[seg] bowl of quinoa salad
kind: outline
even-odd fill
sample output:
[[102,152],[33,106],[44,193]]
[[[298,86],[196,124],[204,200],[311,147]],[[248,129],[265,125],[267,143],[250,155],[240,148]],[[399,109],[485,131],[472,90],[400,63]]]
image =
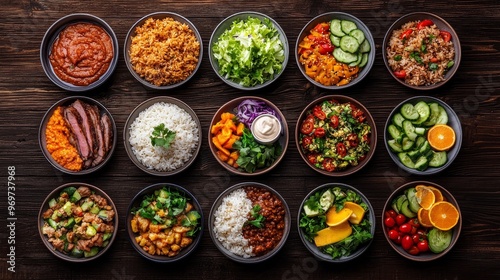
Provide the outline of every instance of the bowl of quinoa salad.
[[430,13],[419,12],[407,14],[394,22],[387,32],[384,39],[382,49],[384,62],[391,75],[400,83],[408,87],[419,90],[427,90],[434,89],[443,85],[451,79],[458,69],[461,59],[461,48],[458,36],[450,24],[440,17]]
[[125,39],[124,54],[126,65],[132,75],[142,84],[148,88],[160,90],[171,89],[182,85],[192,78],[199,68],[202,60],[203,52],[203,45],[201,36],[195,26],[186,18],[178,14],[169,12],[156,12],[145,16],[138,20],[130,29]]

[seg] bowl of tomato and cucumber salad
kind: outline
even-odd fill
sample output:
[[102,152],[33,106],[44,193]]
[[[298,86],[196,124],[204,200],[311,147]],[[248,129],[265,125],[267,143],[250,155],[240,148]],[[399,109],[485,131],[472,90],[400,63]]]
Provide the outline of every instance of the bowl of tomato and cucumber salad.
[[295,48],[296,61],[300,71],[309,82],[318,87],[331,90],[344,89],[359,83],[368,75],[374,63],[375,57],[375,45],[373,37],[368,28],[361,20],[350,14],[339,12],[329,12],[317,16],[308,22],[303,28],[299,34]]
[[363,195],[360,191],[352,186],[341,183],[328,183],[317,187],[308,193],[300,205],[297,220],[299,235],[306,248],[317,258],[324,261],[336,263],[342,263],[355,259],[364,253],[370,245],[374,237],[375,229],[375,214],[372,206],[367,197]]
[[245,176],[256,176],[264,174],[272,170],[281,162],[288,148],[289,132],[286,118],[278,107],[270,101],[264,98],[256,96],[243,96],[234,99],[222,105],[214,115],[212,119],[208,133],[209,147],[213,155],[222,167],[234,174]]
[[40,236],[44,244],[52,254],[65,261],[78,263],[91,261],[102,256],[112,245],[117,235],[119,221],[117,209],[111,198],[98,187],[85,183],[76,182],[63,184],[50,192],[41,205],[38,218]]
[[450,251],[456,243],[461,232],[462,224],[461,212],[457,201],[450,192],[440,185],[429,181],[413,181],[405,184],[397,188],[389,197],[384,206],[382,216],[382,224],[384,235],[392,248],[403,257],[416,261],[431,261],[442,257]]
[[375,152],[377,141],[377,132],[374,120],[367,108],[354,98],[340,95],[328,95],[320,98],[308,104],[299,116],[295,132],[296,144],[299,153],[308,166],[314,170],[324,175],[335,177],[351,175],[366,166]]
[[430,175],[438,173],[449,167],[458,155],[461,147],[463,133],[460,120],[458,116],[450,106],[438,98],[426,96],[416,96],[403,101],[393,109],[386,122],[384,130],[384,143],[390,156],[399,168],[409,173],[419,175]]

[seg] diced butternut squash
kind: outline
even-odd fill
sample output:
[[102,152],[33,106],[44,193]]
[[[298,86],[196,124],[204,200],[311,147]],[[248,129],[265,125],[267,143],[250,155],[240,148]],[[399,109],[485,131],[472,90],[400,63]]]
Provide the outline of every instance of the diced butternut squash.
[[237,160],[239,156],[239,152],[237,151],[233,151],[232,153],[231,151],[230,158],[231,158],[235,160],[235,161]]
[[224,122],[230,119],[234,119],[235,117],[235,115],[229,112],[225,112],[221,114],[221,120]]
[[336,212],[336,207],[331,207],[326,214],[326,224],[329,226],[336,226],[341,224],[342,223],[347,222],[353,212],[352,210],[344,207],[340,211]]
[[223,145],[230,139],[232,134],[232,130],[228,127],[226,126],[225,125],[217,136],[218,139],[220,144]]
[[350,236],[352,232],[352,228],[348,221],[346,221],[336,226],[331,226],[321,230],[317,232],[317,234],[314,238],[315,245],[319,247],[329,245],[340,241]]
[[236,134],[236,135],[241,136],[243,135],[243,131],[245,127],[246,126],[242,123],[240,123],[237,125]]
[[228,156],[221,151],[219,149],[216,153],[219,159],[222,161],[226,162],[229,158],[229,156]]
[[350,223],[355,224],[359,224],[362,220],[365,214],[365,209],[364,211],[363,207],[356,203],[352,202],[345,202],[344,207],[344,208],[351,209],[352,211],[352,213],[348,220]]
[[228,140],[224,143],[223,147],[227,149],[232,149],[233,145],[240,137],[236,135],[232,134]]
[[223,124],[227,127],[233,132],[233,131],[236,132],[237,128],[236,124],[234,123],[233,119],[229,119]]
[[213,138],[212,136],[212,141],[213,143],[217,148],[219,150],[225,154],[225,155],[229,157],[230,155],[230,154],[229,150],[228,150],[221,145],[217,137],[218,136],[214,136]]

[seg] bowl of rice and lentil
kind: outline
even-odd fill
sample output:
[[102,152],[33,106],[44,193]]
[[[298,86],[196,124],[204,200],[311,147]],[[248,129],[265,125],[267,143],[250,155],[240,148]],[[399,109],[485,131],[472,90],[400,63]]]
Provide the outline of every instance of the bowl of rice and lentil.
[[406,14],[394,22],[387,32],[384,39],[382,49],[384,63],[391,74],[398,82],[410,88],[418,90],[429,90],[437,88],[448,82],[456,72],[459,66],[461,59],[461,45],[457,34],[449,23],[442,18],[432,13],[420,12]]
[[181,86],[191,79],[195,74],[199,68],[202,60],[203,52],[203,45],[201,36],[195,26],[186,18],[178,14],[170,12],[155,12],[147,15],[138,20],[130,29],[126,37],[124,47],[124,56],[126,65],[133,77],[146,87],[158,90],[166,90]]

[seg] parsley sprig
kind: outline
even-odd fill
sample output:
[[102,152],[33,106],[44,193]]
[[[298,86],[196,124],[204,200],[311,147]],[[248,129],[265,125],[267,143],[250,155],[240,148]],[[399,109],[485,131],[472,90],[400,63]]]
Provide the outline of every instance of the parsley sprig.
[[165,124],[161,123],[161,124],[155,127],[150,137],[152,146],[158,146],[166,148],[169,148],[171,144],[175,138],[176,132],[172,131],[165,127]]
[[253,220],[247,220],[246,224],[249,224],[253,226],[258,228],[262,228],[264,224],[265,218],[262,214],[259,213],[260,209],[261,211],[261,207],[259,204],[255,204],[251,210],[250,213],[253,218]]

